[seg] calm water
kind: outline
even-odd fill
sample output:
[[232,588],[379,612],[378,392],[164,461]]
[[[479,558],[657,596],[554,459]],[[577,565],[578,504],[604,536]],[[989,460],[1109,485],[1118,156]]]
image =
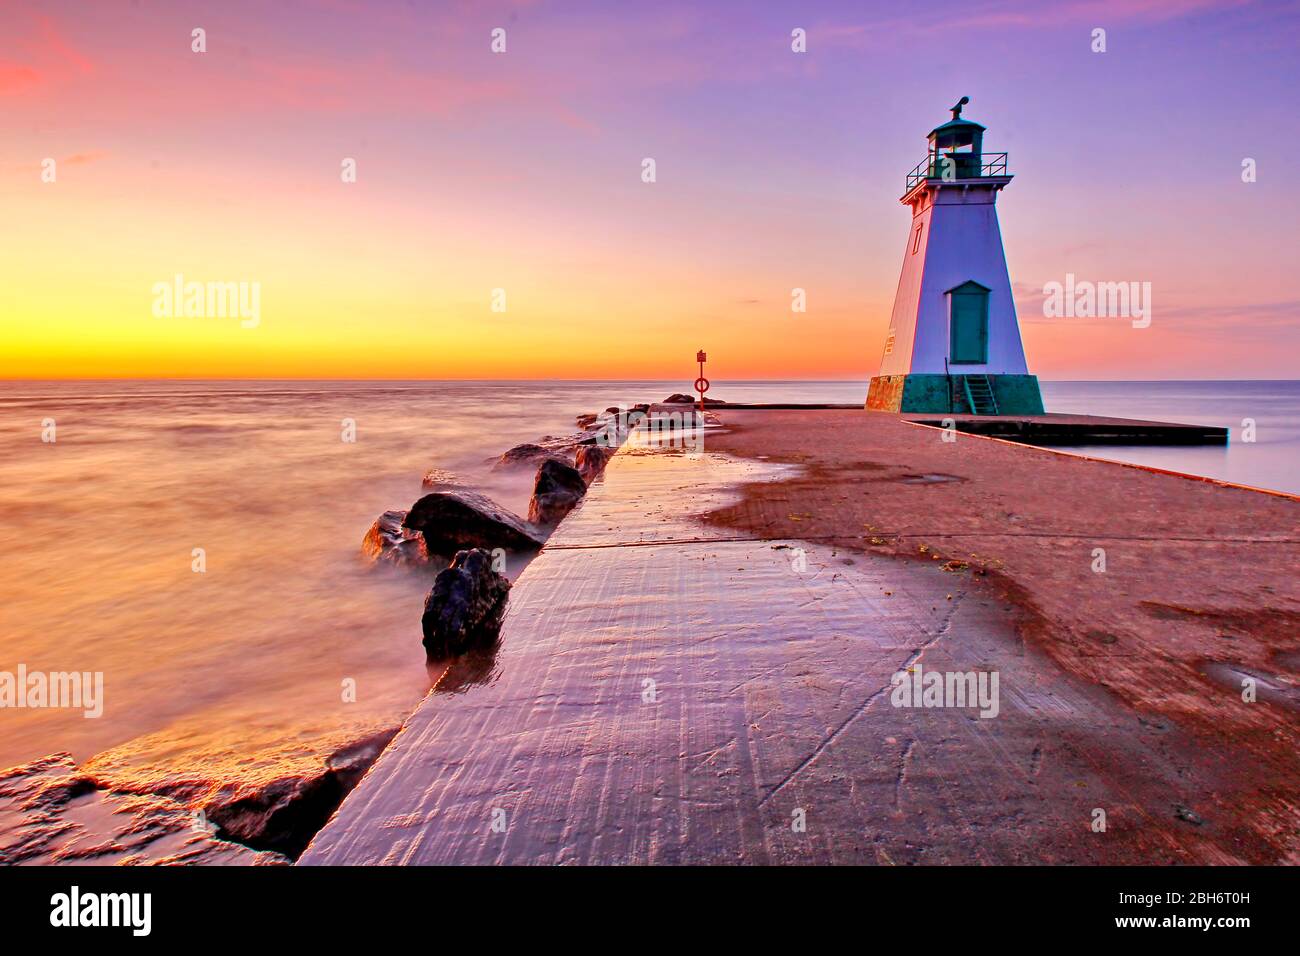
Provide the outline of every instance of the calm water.
[[[1185,448],[1171,447],[1104,447],[1068,449],[1097,457],[1137,463],[1264,488],[1300,494],[1300,381],[1233,382],[1043,382],[1044,402],[1049,411],[1179,422],[1230,428],[1230,445]],[[1243,424],[1248,418],[1255,422],[1254,441],[1246,441]]]
[[[684,383],[309,383],[9,383],[0,390],[0,669],[103,671],[105,716],[90,720],[73,711],[7,709],[0,713],[0,768],[64,749],[123,778],[263,779],[305,765],[366,730],[396,723],[430,686],[420,645],[419,614],[428,581],[410,573],[367,570],[358,560],[359,539],[379,512],[415,501],[424,471],[444,468],[518,512],[525,509],[531,477],[490,474],[486,462],[516,443],[573,431],[573,415],[620,403],[661,399]],[[1229,449],[1104,449],[1094,453],[1258,485],[1300,492],[1300,382],[1279,383],[1047,383],[1044,392],[1052,410],[1230,425],[1235,441]],[[862,402],[866,383],[716,383],[711,395],[732,400]],[[1257,422],[1257,443],[1236,441],[1243,417]],[[57,442],[41,442],[41,422],[55,419]],[[343,419],[356,422],[357,442],[341,441]],[[206,572],[191,570],[195,547],[206,551]],[[344,701],[344,681],[355,681],[356,702]]]

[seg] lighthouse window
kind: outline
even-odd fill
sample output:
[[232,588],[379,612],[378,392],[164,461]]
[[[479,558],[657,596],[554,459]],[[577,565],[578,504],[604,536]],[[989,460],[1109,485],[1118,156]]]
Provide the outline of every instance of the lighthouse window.
[[915,231],[911,252],[912,254],[916,254],[918,252],[922,234],[923,224],[918,224]]

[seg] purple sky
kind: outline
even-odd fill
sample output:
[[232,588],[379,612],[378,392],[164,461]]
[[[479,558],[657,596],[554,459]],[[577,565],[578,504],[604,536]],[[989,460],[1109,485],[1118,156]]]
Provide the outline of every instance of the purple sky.
[[[1008,151],[1015,179],[998,203],[1031,369],[1048,378],[1293,377],[1300,345],[1293,163],[1300,150],[1294,95],[1300,87],[1300,11],[1295,3],[1121,2],[1075,3],[406,3],[314,2],[193,4],[140,2],[7,4],[0,48],[0,200],[32,228],[0,239],[9,320],[46,330],[18,347],[0,373],[93,373],[92,352],[140,374],[519,375],[673,375],[699,339],[718,359],[717,377],[866,377],[876,370],[907,231],[902,177],[923,156],[925,135],[961,94],[973,98],[965,114],[988,126],[986,149]],[[278,307],[256,336],[165,333],[132,312],[139,288],[179,270],[259,278]],[[1152,282],[1153,326],[1134,330],[1126,321],[1043,319],[1041,288],[1070,274],[1086,280]],[[493,346],[455,331],[480,315],[494,285],[518,290]],[[622,332],[598,369],[571,359],[575,342],[599,339],[614,323]],[[396,369],[386,348],[396,337],[446,361]],[[57,195],[36,181],[37,163],[51,155],[63,163]],[[350,193],[337,184],[340,156],[358,157],[362,177]],[[809,313],[791,318],[790,288],[807,288]],[[490,54],[489,31],[506,27],[508,54]],[[189,30],[208,30],[208,53],[190,53]],[[645,156],[658,162],[657,184],[637,179]],[[792,28],[807,29],[808,53],[790,51]],[[138,368],[108,346],[132,340]],[[1257,161],[1258,182],[1242,183],[1243,159]],[[1106,53],[1092,53],[1092,29],[1106,29]]]

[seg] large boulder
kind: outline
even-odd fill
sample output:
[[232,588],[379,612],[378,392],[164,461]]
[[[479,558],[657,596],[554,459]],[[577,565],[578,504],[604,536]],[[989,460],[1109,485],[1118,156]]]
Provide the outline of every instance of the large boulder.
[[[557,523],[573,509],[586,493],[586,482],[576,469],[562,462],[547,459],[538,469],[533,495],[530,501],[528,515],[529,521],[545,525]],[[596,448],[600,446],[583,446]]]
[[546,460],[557,460],[568,464],[572,464],[572,443],[561,443],[548,438],[549,444],[525,443],[513,447],[501,455],[492,466],[493,471],[531,468]]
[[475,548],[458,552],[448,568],[439,573],[426,600],[422,618],[423,644],[430,658],[442,658],[460,654],[473,647],[491,644],[497,638],[505,611],[510,584],[507,578],[492,568],[493,557],[486,549]]
[[535,551],[541,547],[542,539],[518,517],[502,508],[483,494],[461,490],[435,492],[424,496],[417,501],[406,515],[401,527],[421,533],[427,553],[448,558],[467,548],[504,549],[508,551]]
[[427,567],[430,559],[423,539],[418,532],[406,529],[402,524],[409,512],[402,510],[390,510],[383,513],[366,532],[361,547],[362,555],[376,564],[389,564],[401,567]]
[[615,453],[615,449],[593,444],[579,446],[575,460],[575,467],[583,479],[588,485],[602,473],[610,457]]
[[220,835],[254,849],[272,851],[296,859],[398,732],[396,727],[370,733],[338,749],[325,760],[324,766],[305,773],[295,773],[269,780],[255,787],[243,786],[208,796],[205,802],[205,813]]

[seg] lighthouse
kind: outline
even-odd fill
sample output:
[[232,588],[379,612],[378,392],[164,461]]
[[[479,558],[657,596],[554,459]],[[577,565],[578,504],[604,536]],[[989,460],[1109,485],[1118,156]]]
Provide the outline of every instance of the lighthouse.
[[1011,182],[1006,153],[984,153],[984,127],[960,115],[969,98],[963,96],[952,109],[952,119],[929,132],[927,156],[908,174],[901,202],[911,210],[912,217],[879,373],[870,380],[867,409],[900,412],[948,412],[985,415],[1028,415],[1044,413],[1037,377],[1028,373],[996,211],[997,196]]

